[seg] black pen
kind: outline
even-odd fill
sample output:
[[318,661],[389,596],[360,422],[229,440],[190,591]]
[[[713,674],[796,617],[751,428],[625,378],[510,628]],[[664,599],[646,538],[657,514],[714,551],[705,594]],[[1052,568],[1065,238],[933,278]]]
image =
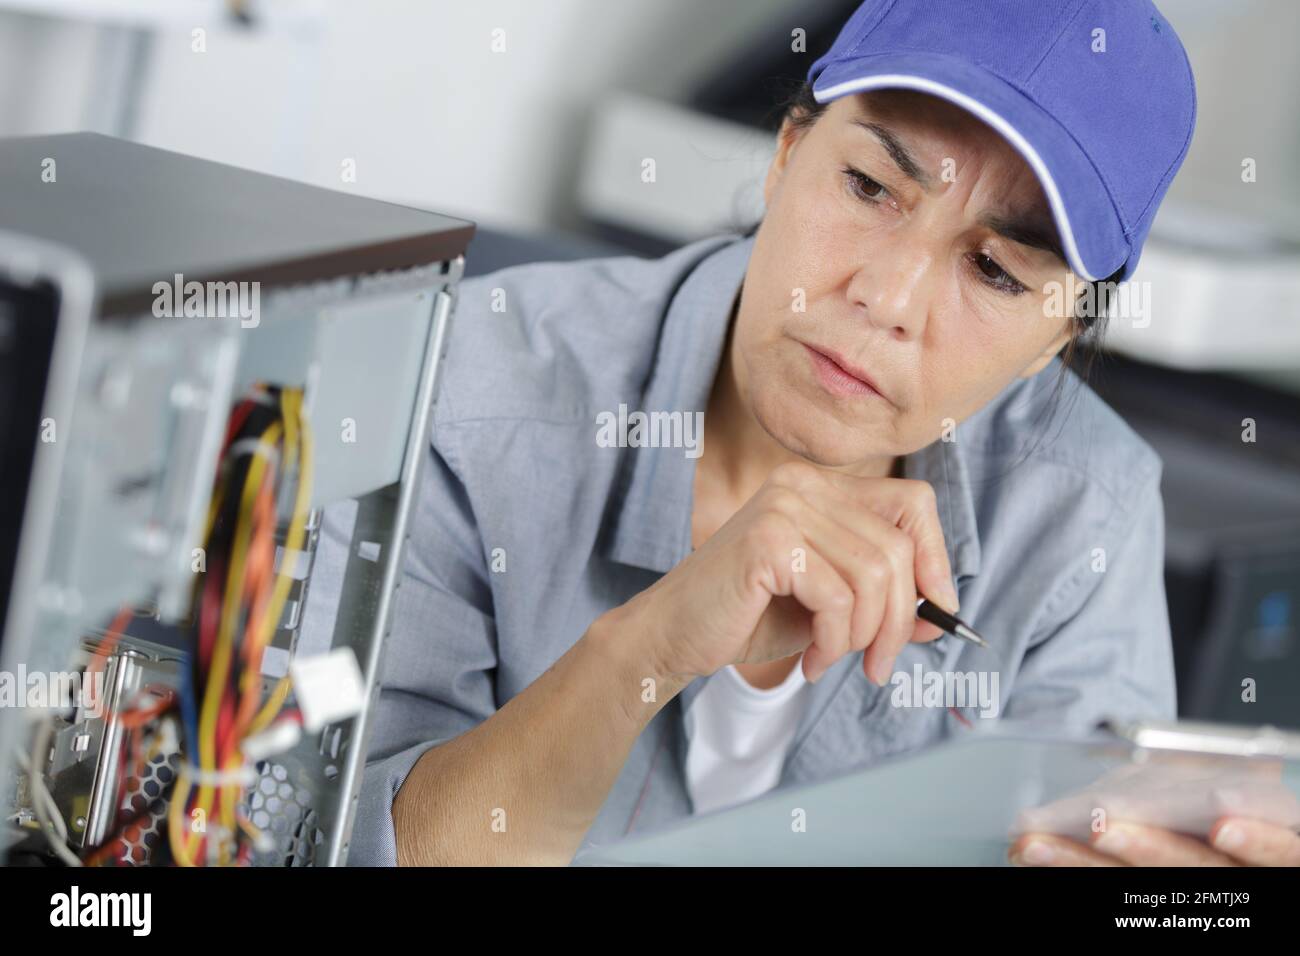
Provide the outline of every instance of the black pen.
[[919,597],[916,612],[916,616],[938,627],[945,632],[968,642],[987,649],[991,649],[990,645],[975,630],[955,616],[923,597]]

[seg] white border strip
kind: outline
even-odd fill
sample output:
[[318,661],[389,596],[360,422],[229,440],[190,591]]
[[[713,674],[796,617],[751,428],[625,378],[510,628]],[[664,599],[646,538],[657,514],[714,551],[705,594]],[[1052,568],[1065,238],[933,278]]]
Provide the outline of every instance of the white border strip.
[[1097,281],[1083,265],[1065,207],[1054,179],[1039,154],[1017,129],[1001,116],[983,104],[952,88],[921,76],[898,74],[885,74],[859,78],[843,82],[821,91],[814,91],[815,98],[822,103],[852,93],[881,88],[910,88],[934,94],[966,109],[994,128],[1020,152],[1030,165],[1046,192],[1053,215],[1063,236],[1066,254],[1074,271],[1085,281]]

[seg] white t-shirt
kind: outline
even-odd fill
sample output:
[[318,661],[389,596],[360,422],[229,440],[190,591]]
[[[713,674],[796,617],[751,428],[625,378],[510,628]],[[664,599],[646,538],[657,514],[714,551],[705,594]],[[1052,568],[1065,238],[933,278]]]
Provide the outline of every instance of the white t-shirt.
[[784,682],[768,690],[754,687],[731,665],[711,678],[686,711],[685,727],[688,740],[686,767],[687,785],[696,814],[754,799],[777,784],[787,751],[793,739],[805,706],[807,685],[799,660]]

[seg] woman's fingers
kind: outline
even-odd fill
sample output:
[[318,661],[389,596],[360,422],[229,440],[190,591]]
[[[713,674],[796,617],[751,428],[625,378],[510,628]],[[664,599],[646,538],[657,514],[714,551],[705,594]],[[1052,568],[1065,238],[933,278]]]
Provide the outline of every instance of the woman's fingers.
[[792,596],[812,617],[812,643],[804,652],[802,665],[807,679],[814,682],[841,656],[849,650],[855,597],[853,589],[809,539],[798,516],[790,513],[797,505],[791,501],[771,502],[761,532],[763,550],[767,553],[772,578],[771,593],[775,596]]
[[804,506],[797,519],[811,546],[830,563],[854,591],[854,604],[849,651],[865,650],[875,639],[884,621],[888,597],[890,569],[883,556],[874,551],[872,543],[851,531],[844,525],[829,518],[815,507]]
[[850,646],[844,652],[864,650],[864,670],[868,678],[882,685],[889,681],[894,659],[915,633],[915,592],[911,541],[906,534],[871,512],[859,512],[851,523],[834,519],[828,511],[826,494],[812,489],[782,503],[782,507],[799,510],[791,519],[797,522],[811,546],[824,557],[849,584],[855,595]]
[[[856,592],[882,595],[884,607],[868,641],[855,643],[855,649],[866,649],[863,665],[866,676],[882,686],[889,681],[897,656],[909,641],[932,641],[942,633],[938,628],[916,618],[917,586],[915,577],[916,543],[909,535],[869,509],[864,509],[846,501],[838,489],[828,483],[805,491],[803,495],[820,514],[814,538],[819,547],[824,539],[828,546],[825,552],[847,578],[853,577]],[[833,535],[825,529],[828,525],[841,533]]]
[[807,571],[794,574],[793,596],[813,614],[812,643],[804,652],[802,664],[805,676],[811,682],[818,680],[833,663],[849,650],[851,639],[851,625],[854,603],[853,591],[830,563],[816,550],[810,547],[806,554]]
[[1092,866],[1121,866],[1122,862],[1067,838],[1049,834],[1026,834],[1015,841],[1008,851],[1008,861],[1017,866],[1056,866],[1069,867]]
[[954,613],[959,610],[959,601],[954,582],[946,544],[938,511],[936,495],[932,486],[925,481],[911,481],[906,490],[903,516],[898,526],[915,541],[915,576],[920,593],[944,609]]
[[1010,848],[1008,858],[1014,865],[1037,866],[1083,866],[1106,865],[1161,866],[1300,866],[1300,834],[1283,826],[1246,818],[1227,817],[1219,820],[1204,840],[1155,827],[1126,823],[1112,823],[1102,832],[1094,834],[1089,846],[1052,834],[1028,834],[1021,837]]
[[1209,843],[1217,850],[1241,863],[1256,866],[1300,866],[1300,833],[1279,825],[1246,818],[1225,817],[1216,822],[1209,834]]
[[[830,615],[815,627],[814,642],[805,655],[805,672],[814,680],[846,652],[864,650],[863,668],[868,678],[883,686],[890,679],[897,656],[909,641],[934,639],[940,630],[916,619],[918,591],[955,611],[957,602],[933,491],[927,483],[894,479],[866,479],[792,462],[772,471],[759,507],[782,518],[808,544],[804,570],[792,572],[789,594],[800,575],[820,577],[813,554],[832,567],[853,594],[847,644],[842,642],[843,632]],[[922,575],[930,584],[918,586]]]
[[834,488],[855,510],[868,510],[908,535],[912,541],[914,561],[913,576],[920,593],[946,609],[954,612],[958,610],[958,600],[934,490],[927,481],[902,479],[864,479],[832,471],[823,471],[822,475],[827,485]]
[[916,587],[913,575],[914,549],[912,540],[903,532],[881,521],[875,528],[864,522],[863,529],[867,537],[876,536],[877,545],[885,555],[892,568],[884,624],[875,640],[864,655],[864,670],[870,679],[883,686],[890,680],[895,659],[912,637],[915,631]]
[[1159,828],[1136,824],[1111,822],[1104,831],[1093,834],[1092,845],[1094,849],[1131,865],[1141,866],[1234,866],[1235,861],[1211,848],[1203,840]]

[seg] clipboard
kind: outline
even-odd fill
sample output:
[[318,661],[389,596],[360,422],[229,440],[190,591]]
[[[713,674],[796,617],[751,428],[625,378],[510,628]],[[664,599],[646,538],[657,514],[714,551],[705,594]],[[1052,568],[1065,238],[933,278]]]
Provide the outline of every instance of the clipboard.
[[1109,820],[1144,823],[1203,838],[1217,818],[1233,813],[1300,829],[1300,734],[1269,727],[1256,728],[1193,722],[1105,722],[1081,737],[1036,733],[1029,729],[979,731],[827,780],[775,790],[742,805],[689,817],[648,833],[580,852],[573,865],[763,866],[868,865],[1006,865],[1007,846],[1022,832],[1051,832],[1083,840]]

